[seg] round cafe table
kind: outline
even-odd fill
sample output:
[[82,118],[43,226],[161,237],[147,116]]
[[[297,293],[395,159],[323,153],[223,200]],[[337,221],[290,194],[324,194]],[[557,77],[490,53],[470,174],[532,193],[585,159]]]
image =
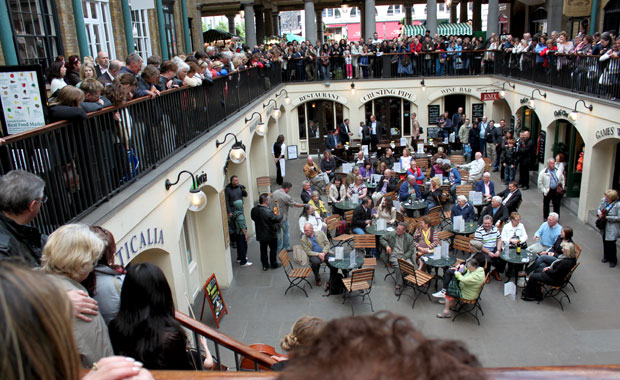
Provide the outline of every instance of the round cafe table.
[[334,204],[335,207],[344,211],[348,211],[353,210],[359,205],[359,203],[355,203],[350,199],[346,199],[346,200],[338,202]]
[[[502,252],[500,254],[500,259],[511,265],[513,270],[514,276],[514,281],[516,286],[518,277],[518,273],[524,265],[525,266],[536,259],[537,255],[528,251],[526,248],[522,248],[520,254],[517,254],[516,248],[509,248],[508,250],[502,249]],[[507,270],[508,278],[506,282],[511,281],[511,273]]]
[[478,226],[475,221],[464,222],[464,227],[463,231],[455,231],[452,224],[447,227],[447,230],[455,234],[462,235],[470,235],[475,232],[478,227]]
[[371,190],[375,191],[373,190],[377,187],[376,183],[364,182],[366,183],[364,183],[367,189]]
[[373,234],[379,236],[381,236],[389,232],[391,232],[395,230],[390,224],[387,224],[385,230],[377,230],[375,220],[371,225],[366,228],[366,232],[369,234]]
[[348,270],[358,268],[362,266],[364,262],[364,260],[362,256],[356,254],[355,263],[352,265],[348,251],[344,253],[344,259],[340,260],[335,259],[333,254],[328,255],[328,261],[327,259],[328,264],[336,268],[344,270]]
[[425,201],[421,200],[416,200],[412,202],[401,202],[401,207],[407,210],[407,216],[410,217],[414,217],[414,214],[417,210],[420,214],[423,214],[421,210],[425,210],[428,206],[428,205]]

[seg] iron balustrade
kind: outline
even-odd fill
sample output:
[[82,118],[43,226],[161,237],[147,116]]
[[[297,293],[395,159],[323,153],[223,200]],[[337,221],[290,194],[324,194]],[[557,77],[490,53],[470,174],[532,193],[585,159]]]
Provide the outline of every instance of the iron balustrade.
[[41,232],[50,233],[59,226],[78,218],[107,200],[199,137],[211,131],[213,127],[280,83],[281,79],[279,63],[261,69],[255,67],[233,73],[225,77],[216,77],[211,84],[205,82],[202,86],[167,90],[153,99],[145,97],[130,101],[120,107],[111,107],[89,114],[85,120],[76,122],[62,121],[29,131],[6,137],[6,143],[0,145],[0,175],[16,168],[38,174],[46,183],[45,193],[49,199],[33,223]]

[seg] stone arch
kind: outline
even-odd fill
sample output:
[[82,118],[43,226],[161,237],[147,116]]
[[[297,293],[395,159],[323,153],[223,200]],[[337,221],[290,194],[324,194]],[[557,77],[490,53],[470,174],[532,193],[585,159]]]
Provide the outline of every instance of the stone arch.
[[[278,125],[278,121],[274,118],[270,116],[267,122],[267,133],[265,137],[266,150],[266,154],[265,158],[267,159],[267,173],[264,175],[268,175],[271,177],[276,177],[276,168],[274,163],[273,163],[271,150],[273,145],[276,141],[278,136],[282,134],[286,136],[286,134],[279,131]],[[282,119],[283,115],[280,116]],[[287,142],[285,140],[285,145]]]
[[133,258],[131,262],[134,263],[151,263],[157,265],[162,270],[169,284],[172,291],[173,298],[175,298],[175,305],[177,302],[175,288],[174,273],[169,252],[160,248],[150,248],[140,253]]

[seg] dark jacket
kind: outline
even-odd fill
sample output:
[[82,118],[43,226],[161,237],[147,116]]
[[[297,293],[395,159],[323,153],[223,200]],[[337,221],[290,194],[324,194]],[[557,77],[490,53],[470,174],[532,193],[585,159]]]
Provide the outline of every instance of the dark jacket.
[[20,225],[8,218],[0,211],[0,260],[9,260],[22,263],[32,267],[36,267],[40,266],[41,254],[42,248],[47,239],[46,235],[40,233],[36,228],[26,225]]
[[[474,191],[483,193],[484,196],[485,190],[484,181],[482,180],[481,180],[476,183]],[[494,187],[494,183],[491,181],[490,180],[489,185],[490,195],[493,196],[495,195]]]
[[[410,197],[411,196],[409,192],[409,184],[406,180],[401,186],[399,190],[399,201],[402,202],[406,202]],[[414,183],[414,187],[416,195],[416,199],[420,200],[422,197],[420,189],[417,183]]]
[[366,210],[364,208],[361,204],[354,209],[354,211],[352,219],[352,228],[356,228],[358,227],[364,229],[366,226],[365,220],[371,220],[371,210],[370,208]]
[[510,148],[506,145],[502,151],[501,158],[502,162],[506,164],[507,165],[516,165],[517,163],[517,150],[515,146],[513,149],[508,149]]
[[386,164],[387,168],[392,169],[395,161],[394,155],[388,157],[384,155],[379,160],[380,162],[384,162]]
[[462,216],[464,221],[467,222],[475,220],[475,211],[472,205],[468,203],[464,206],[466,207],[462,208],[458,206],[460,205],[456,204],[452,207],[451,214],[451,215],[453,221],[455,216]]
[[86,112],[92,112],[97,111],[105,107],[108,107],[112,105],[110,101],[106,98],[102,96],[99,98],[103,101],[103,105],[97,102],[91,102],[83,101],[80,106]]
[[256,240],[260,242],[268,242],[277,239],[276,224],[282,221],[283,215],[275,215],[272,210],[265,206],[261,205],[258,205],[251,209],[251,219],[255,222]]
[[501,144],[503,137],[502,129],[498,126],[494,126],[491,130],[491,128],[487,128],[485,135],[485,139],[487,143]]
[[106,73],[102,74],[96,78],[96,79],[104,85],[104,87],[109,85],[111,84],[113,80],[107,71]]
[[311,194],[309,194],[305,191],[302,188],[302,191],[300,195],[300,199],[301,198],[303,203],[306,204],[311,200]]
[[62,105],[55,105],[48,108],[48,114],[50,122],[54,122],[63,120],[74,121],[81,121],[87,118],[86,112],[82,108],[78,107],[74,107]]
[[[469,143],[472,148],[473,152],[480,147],[480,130],[479,128],[475,128],[471,127],[473,128],[469,131]],[[473,153],[472,152],[472,155],[473,157]]]
[[566,276],[570,271],[576,264],[576,259],[563,257],[553,262],[547,271],[543,272],[542,271],[541,282],[546,283],[552,285],[561,285],[563,282]]
[[67,72],[66,76],[64,78],[65,82],[70,85],[75,86],[81,81],[79,74],[79,72],[75,71],[70,71],[72,72]]
[[533,160],[535,152],[535,147],[533,142],[531,139],[527,139],[527,141],[520,141],[518,147],[518,153],[519,163],[522,164],[530,165]]
[[339,125],[339,140],[343,143],[341,144],[345,144],[350,141],[350,137],[348,133],[350,132],[350,128],[343,123]]
[[335,135],[330,133],[327,137],[326,142],[326,147],[328,150],[332,150],[336,148],[337,146],[338,145],[336,140]]
[[245,186],[241,185],[234,187],[229,183],[225,188],[225,193],[226,205],[227,213],[232,213],[235,209],[233,203],[237,200],[242,200],[243,197],[247,197],[248,195],[247,191],[245,190]]
[[370,144],[371,140],[371,133],[370,128],[369,126],[365,124],[366,125],[361,126],[362,130],[362,145],[366,145]]
[[488,215],[492,216],[493,220],[493,224],[497,223],[498,220],[505,222],[509,219],[509,214],[506,206],[500,205],[498,211],[493,216],[493,208],[491,204],[488,204],[482,211],[479,218],[478,223],[482,224],[484,216]]
[[[392,192],[396,190],[396,186],[398,185],[398,179],[392,176],[388,180],[387,186],[386,189],[386,193]],[[385,178],[385,176],[381,176],[380,180],[379,181],[375,190],[376,191],[378,192],[382,190]]]
[[[504,203],[504,204],[508,210],[509,214],[513,212],[517,211],[522,201],[522,195],[519,189],[517,189],[515,193],[511,196],[508,202]],[[503,197],[501,199],[505,199],[510,192],[509,188],[506,188],[506,189],[496,195]]]
[[435,206],[443,204],[441,202],[442,193],[441,189],[438,189],[434,191],[431,191],[429,187],[429,190],[423,192],[422,197],[423,200],[427,202],[432,202],[436,205]]
[[321,162],[321,171],[325,172],[330,171],[333,173],[337,166],[336,159],[332,157],[333,158],[328,161],[325,159],[324,158]]

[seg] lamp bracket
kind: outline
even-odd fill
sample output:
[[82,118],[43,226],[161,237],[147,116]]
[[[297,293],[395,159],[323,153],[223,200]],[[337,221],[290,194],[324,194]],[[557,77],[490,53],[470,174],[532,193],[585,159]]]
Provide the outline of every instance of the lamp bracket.
[[[165,182],[165,186],[166,190],[168,190],[173,186],[177,185],[179,183],[181,175],[184,173],[186,173],[190,175],[192,179],[192,187],[197,187],[200,185],[197,185],[196,178],[192,172],[185,170],[183,170],[178,173],[176,181],[173,183],[168,179],[167,178]],[[204,181],[200,183],[206,182],[206,175],[204,172],[199,176],[201,179],[204,174]]]

